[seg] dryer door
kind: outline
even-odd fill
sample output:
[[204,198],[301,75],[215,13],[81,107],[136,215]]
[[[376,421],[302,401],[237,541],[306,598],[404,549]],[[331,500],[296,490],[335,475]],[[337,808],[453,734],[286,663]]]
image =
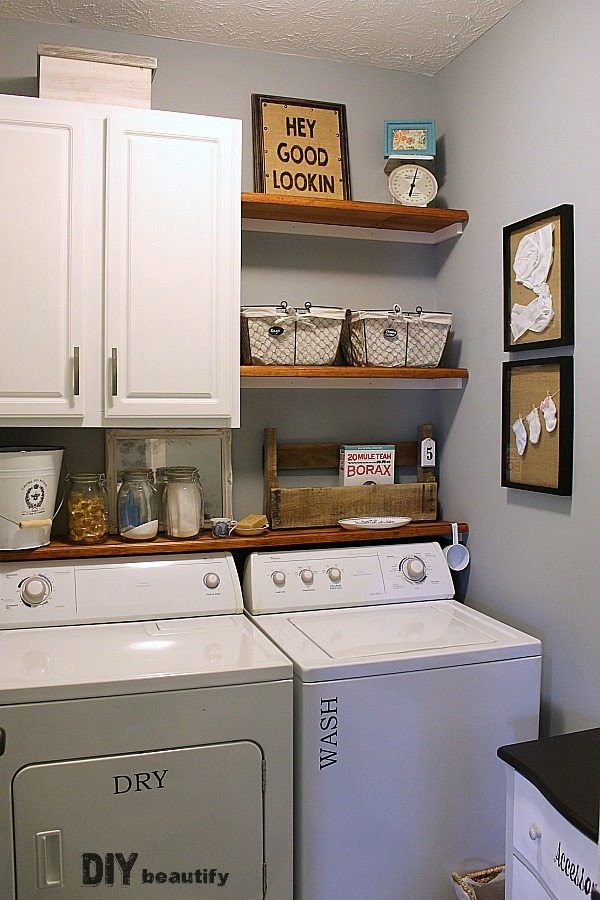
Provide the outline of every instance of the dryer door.
[[63,896],[72,898],[120,896],[137,900],[150,897],[217,897],[232,900],[260,900],[263,896],[263,759],[260,747],[249,741],[220,744],[27,766],[14,777],[13,794],[17,888],[18,900]]

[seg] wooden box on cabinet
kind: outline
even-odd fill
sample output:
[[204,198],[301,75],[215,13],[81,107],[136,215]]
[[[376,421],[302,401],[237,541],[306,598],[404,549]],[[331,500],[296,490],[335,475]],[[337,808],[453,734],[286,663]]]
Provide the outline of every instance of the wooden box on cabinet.
[[[338,467],[340,444],[277,445],[276,429],[266,428],[264,434],[264,502],[265,512],[273,529],[335,525],[340,518],[355,516],[409,516],[415,521],[434,521],[437,517],[437,485],[433,469],[422,469],[417,454],[421,442],[396,443],[396,466],[417,466],[417,483],[363,485],[356,487],[302,487],[280,488],[279,471],[294,469],[329,469]],[[422,425],[420,439],[432,436],[431,425]]]
[[157,58],[55,45],[38,44],[38,65],[39,97],[45,99],[59,99],[88,102],[95,102],[145,108],[151,108],[151,85],[157,66]]

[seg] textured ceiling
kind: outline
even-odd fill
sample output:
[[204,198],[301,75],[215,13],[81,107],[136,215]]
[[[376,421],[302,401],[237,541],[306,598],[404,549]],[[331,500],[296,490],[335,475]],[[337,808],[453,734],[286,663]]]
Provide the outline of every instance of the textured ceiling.
[[0,0],[0,17],[104,27],[151,35],[280,52],[304,56],[343,60],[416,73],[434,74],[510,11],[521,0]]

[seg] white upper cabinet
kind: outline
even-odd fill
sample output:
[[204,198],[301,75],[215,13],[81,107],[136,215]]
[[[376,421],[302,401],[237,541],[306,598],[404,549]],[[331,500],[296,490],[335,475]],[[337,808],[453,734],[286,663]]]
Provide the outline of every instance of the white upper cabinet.
[[4,324],[0,341],[0,416],[18,417],[22,423],[57,424],[111,425],[239,425],[239,323],[241,122],[201,116],[11,97],[0,99],[0,184],[9,214],[1,217],[0,273]]
[[239,276],[240,192],[239,123],[219,118],[137,112],[109,116],[107,127],[106,308],[106,356],[109,373],[106,395],[106,417],[231,417],[239,391]]
[[22,104],[17,97],[0,97],[0,286],[1,320],[0,343],[0,416],[26,416],[35,419],[46,416],[81,417],[83,381],[79,371],[83,340],[83,240],[84,114],[71,104],[68,110],[51,109],[47,104],[37,106],[31,101]]

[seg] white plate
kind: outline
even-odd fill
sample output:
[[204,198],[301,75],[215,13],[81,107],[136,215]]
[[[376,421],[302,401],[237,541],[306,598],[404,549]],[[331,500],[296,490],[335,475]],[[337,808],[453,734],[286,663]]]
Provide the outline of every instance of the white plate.
[[407,524],[412,521],[410,517],[398,517],[387,516],[383,517],[363,517],[347,518],[338,520],[338,524],[343,528],[350,530],[370,529],[375,530],[397,528]]

